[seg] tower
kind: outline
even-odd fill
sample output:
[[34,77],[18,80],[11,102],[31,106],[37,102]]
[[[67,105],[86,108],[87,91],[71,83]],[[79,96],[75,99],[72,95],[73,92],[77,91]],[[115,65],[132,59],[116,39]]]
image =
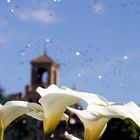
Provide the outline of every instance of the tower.
[[35,91],[38,86],[44,87],[45,88],[52,84],[54,84],[58,85],[59,81],[59,69],[60,65],[58,64],[50,57],[45,53],[44,54],[38,57],[33,59],[31,62],[31,84],[26,86],[26,100],[31,101],[35,101],[36,103],[39,97],[39,93],[38,95]]

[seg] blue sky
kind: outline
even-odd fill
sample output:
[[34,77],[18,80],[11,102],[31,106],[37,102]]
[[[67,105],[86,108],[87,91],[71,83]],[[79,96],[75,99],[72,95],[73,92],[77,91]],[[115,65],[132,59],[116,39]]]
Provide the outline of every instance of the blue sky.
[[60,86],[65,85],[71,88],[71,87],[76,84],[77,90],[97,93],[105,97],[111,101],[127,102],[132,100],[140,104],[140,24],[140,0],[119,0],[115,1],[109,0],[29,0],[0,0],[0,78],[0,84],[5,90],[7,94],[21,91],[24,93],[25,89],[25,85],[30,84],[30,68],[31,70],[30,61],[34,58],[43,54],[44,48],[46,48],[49,55],[61,65],[60,74]]

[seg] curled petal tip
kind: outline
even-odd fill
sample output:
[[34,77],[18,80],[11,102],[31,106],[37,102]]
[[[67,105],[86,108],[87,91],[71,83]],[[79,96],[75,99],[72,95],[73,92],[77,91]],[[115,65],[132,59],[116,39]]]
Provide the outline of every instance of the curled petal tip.
[[76,137],[71,134],[69,134],[66,130],[65,135],[65,137],[70,140],[82,140]]

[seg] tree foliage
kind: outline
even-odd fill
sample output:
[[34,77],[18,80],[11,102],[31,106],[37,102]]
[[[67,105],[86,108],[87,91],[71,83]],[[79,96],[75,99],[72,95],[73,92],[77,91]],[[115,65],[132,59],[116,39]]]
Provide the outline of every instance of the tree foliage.
[[5,91],[3,87],[0,85],[0,104],[3,104],[6,100],[6,98],[4,94]]
[[101,139],[102,140],[139,140],[140,132],[140,130],[136,124],[130,119],[120,120],[122,119],[111,119],[108,124],[107,128],[104,134]]

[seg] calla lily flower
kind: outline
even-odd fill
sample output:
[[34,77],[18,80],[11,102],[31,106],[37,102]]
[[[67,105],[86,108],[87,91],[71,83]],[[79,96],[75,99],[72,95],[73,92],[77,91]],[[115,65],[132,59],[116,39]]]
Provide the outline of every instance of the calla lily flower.
[[69,110],[77,115],[80,119],[84,126],[85,131],[84,134],[84,140],[98,140],[98,139],[101,135],[105,129],[106,127],[106,125],[109,119],[108,118],[104,118],[98,119],[98,116],[95,115],[95,116],[88,111],[86,110],[79,110],[72,108],[68,107]]
[[[105,117],[116,118],[124,119],[128,118],[134,121],[138,126],[139,128],[140,126],[140,107],[135,103],[131,101],[131,102],[126,103],[128,104],[121,105],[117,104],[119,105],[112,105],[104,107],[106,108],[104,112],[102,111],[104,113],[99,114]],[[90,106],[86,109],[90,112],[94,114],[94,110],[92,106]]]
[[81,121],[84,125],[85,131],[84,136],[84,140],[98,140],[101,135],[102,135],[106,128],[107,122],[112,118],[117,118],[124,119],[128,118],[132,119],[140,128],[140,108],[133,102],[129,102],[129,103],[122,105],[110,105],[106,106],[94,105],[89,105],[87,108],[87,110],[79,110],[72,108],[68,107],[68,109],[74,113],[79,117]]
[[40,109],[40,105],[39,105],[35,103],[31,103],[24,101],[10,101],[6,102],[4,105],[0,105],[0,128],[1,132],[0,133],[0,138],[1,136],[0,140],[2,140],[4,129],[14,120],[20,116],[29,112],[34,112],[35,110],[35,113],[38,109],[39,107]]
[[70,140],[82,140],[76,137],[71,134],[69,134],[66,130],[65,135],[65,137]]
[[4,129],[5,128],[14,120],[18,117],[29,112],[37,112],[39,108],[40,109],[41,109],[40,105],[35,103],[31,103],[24,101],[9,101],[7,102],[3,105],[0,106],[0,120],[2,121],[3,125]]
[[80,92],[75,91],[65,87],[61,88],[59,88],[55,85],[50,85],[49,87],[45,89],[40,87],[38,87],[36,91],[40,94],[41,98],[39,99],[39,103],[42,105],[45,117],[44,115],[44,119],[43,122],[44,128],[44,132],[47,134],[51,133],[57,126],[63,114],[66,109],[66,106],[70,106],[76,103],[78,103],[82,100],[84,100],[89,104],[94,104],[107,105],[108,103],[104,98],[95,94],[86,93]]
[[[48,92],[46,91],[48,90],[44,89],[44,93],[48,93],[42,97],[39,99],[39,103],[41,104],[43,109],[44,115],[43,123],[44,131],[46,134],[50,134],[53,130],[54,131],[58,124],[61,119],[62,118],[64,117],[65,119],[65,116],[63,116],[64,111],[66,110],[66,106],[69,106],[74,104],[75,103],[80,102],[80,99],[78,97],[71,95],[65,93],[61,91],[62,92],[58,92],[54,89],[51,93],[50,91]],[[42,93],[43,88],[38,88],[37,91],[38,93]]]

